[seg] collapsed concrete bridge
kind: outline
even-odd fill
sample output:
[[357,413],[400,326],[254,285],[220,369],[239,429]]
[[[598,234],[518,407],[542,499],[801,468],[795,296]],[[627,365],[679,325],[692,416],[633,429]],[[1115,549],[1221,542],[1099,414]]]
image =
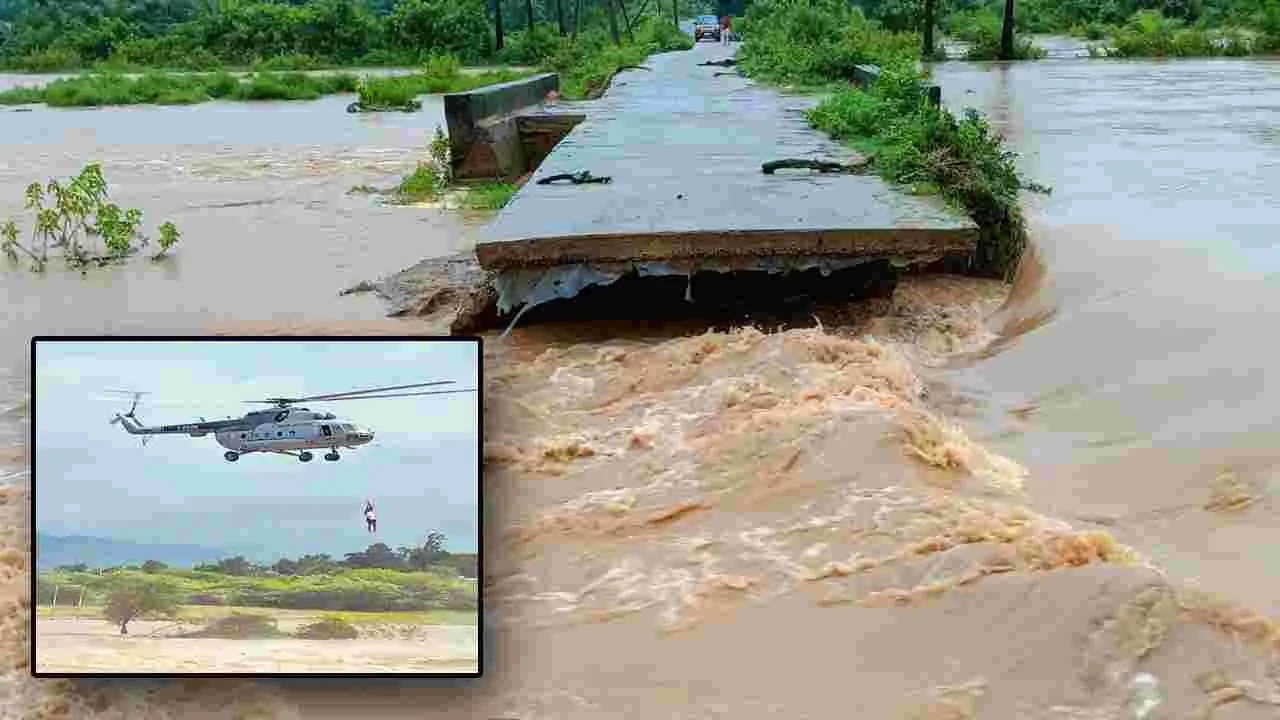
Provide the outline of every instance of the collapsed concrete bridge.
[[[899,269],[975,253],[979,232],[973,220],[934,197],[910,195],[859,169],[861,157],[810,127],[803,113],[815,99],[783,95],[724,69],[737,47],[703,44],[690,51],[655,55],[642,68],[620,72],[602,98],[579,105],[546,107],[540,101],[558,82],[551,74],[446,99],[456,174],[462,177],[533,175],[482,233],[475,250],[479,264],[494,274],[499,315],[505,316],[588,294],[607,302],[642,300],[648,313],[667,303],[750,303],[769,291],[788,298],[797,292],[829,299],[891,294]],[[774,169],[765,165],[790,159],[815,168]],[[666,278],[637,291],[639,278]],[[610,300],[605,287],[625,293]]]

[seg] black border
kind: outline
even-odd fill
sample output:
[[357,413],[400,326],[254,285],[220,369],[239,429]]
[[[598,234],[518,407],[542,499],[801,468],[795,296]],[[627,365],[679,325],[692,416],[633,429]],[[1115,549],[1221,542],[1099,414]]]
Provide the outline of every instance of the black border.
[[[29,638],[31,675],[38,679],[205,678],[245,679],[250,678],[333,679],[352,678],[410,679],[439,678],[480,679],[486,666],[486,644],[484,592],[484,505],[483,491],[484,401],[484,341],[480,336],[358,335],[73,335],[51,336],[32,336],[30,344],[29,452],[30,466],[30,589],[32,601]],[[382,673],[361,672],[341,673],[44,673],[37,671],[36,656],[37,593],[36,522],[36,443],[37,409],[36,401],[37,367],[36,349],[39,343],[76,342],[206,342],[438,342],[475,343],[477,367],[477,533],[477,670],[473,673]]]

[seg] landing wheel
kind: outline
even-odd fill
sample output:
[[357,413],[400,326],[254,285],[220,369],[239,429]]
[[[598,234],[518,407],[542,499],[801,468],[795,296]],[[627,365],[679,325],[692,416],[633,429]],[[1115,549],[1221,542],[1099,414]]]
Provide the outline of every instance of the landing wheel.
[[340,455],[336,452],[331,452],[324,455],[324,459],[327,461],[334,462],[338,461],[340,459]]
[[229,462],[235,462],[240,458],[239,454],[233,451],[228,451],[224,454],[224,458]]
[[311,461],[314,457],[312,453],[303,451],[298,455],[298,459],[302,462],[307,462]]

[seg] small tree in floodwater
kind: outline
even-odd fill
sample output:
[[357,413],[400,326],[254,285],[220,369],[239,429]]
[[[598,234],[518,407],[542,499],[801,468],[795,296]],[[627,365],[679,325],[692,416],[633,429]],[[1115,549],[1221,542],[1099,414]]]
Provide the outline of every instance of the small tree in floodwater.
[[120,626],[120,635],[128,634],[127,626],[133,620],[143,616],[159,616],[172,617],[179,607],[179,599],[173,588],[161,582],[145,578],[129,578],[113,585],[108,592],[107,604],[104,609],[105,618]]
[[[36,216],[30,243],[19,242],[19,232],[15,222],[8,221],[0,225],[0,250],[15,264],[23,255],[31,262],[33,271],[42,272],[47,266],[51,249],[59,250],[69,266],[79,268],[95,265],[101,266],[125,258],[151,241],[140,233],[142,214],[137,208],[124,209],[108,200],[108,187],[98,163],[88,165],[66,184],[53,179],[44,185],[33,183],[26,190],[25,209],[35,211]],[[152,259],[160,259],[180,239],[180,233],[170,221],[159,226],[159,250]]]

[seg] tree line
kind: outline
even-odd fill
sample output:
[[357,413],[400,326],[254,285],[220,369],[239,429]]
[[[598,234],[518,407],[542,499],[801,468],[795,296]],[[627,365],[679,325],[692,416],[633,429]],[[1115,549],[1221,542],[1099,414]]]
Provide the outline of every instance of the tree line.
[[502,50],[508,32],[532,32],[540,25],[547,25],[553,33],[568,37],[590,27],[607,27],[618,41],[643,17],[663,17],[669,20],[711,7],[709,0],[0,0],[0,64],[30,70],[67,69],[107,61],[139,66],[208,69],[228,65],[250,65],[287,57],[296,64],[416,64],[433,55],[453,54],[468,62],[480,62]]
[[[409,572],[418,571],[447,570],[467,578],[478,578],[478,555],[474,553],[452,553],[444,549],[446,537],[443,533],[431,532],[420,546],[404,546],[394,549],[383,543],[375,543],[364,550],[346,554],[341,560],[326,554],[308,554],[295,558],[282,558],[272,563],[257,563],[239,555],[193,566],[192,571],[219,574],[234,577],[295,577],[333,574],[352,569],[379,569]],[[171,569],[164,562],[149,560],[138,565],[119,568],[126,570],[136,570],[149,574],[162,574]],[[65,573],[83,573],[95,571],[85,563],[58,567],[57,571]]]

